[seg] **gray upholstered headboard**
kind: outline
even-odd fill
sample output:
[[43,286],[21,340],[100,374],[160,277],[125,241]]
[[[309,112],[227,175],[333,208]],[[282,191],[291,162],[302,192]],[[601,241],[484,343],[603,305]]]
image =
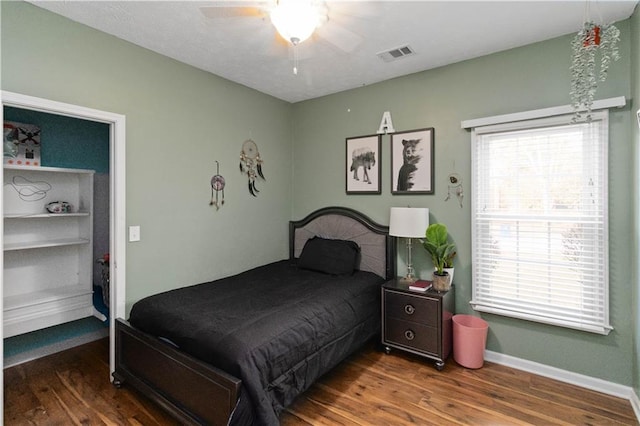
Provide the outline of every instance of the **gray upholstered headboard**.
[[386,279],[394,278],[396,274],[396,249],[395,238],[388,236],[388,227],[375,222],[356,210],[342,207],[326,207],[313,212],[303,219],[290,222],[290,259],[299,257],[307,240],[315,236],[332,239],[350,240],[355,242],[361,247],[361,254],[360,269],[372,272]]

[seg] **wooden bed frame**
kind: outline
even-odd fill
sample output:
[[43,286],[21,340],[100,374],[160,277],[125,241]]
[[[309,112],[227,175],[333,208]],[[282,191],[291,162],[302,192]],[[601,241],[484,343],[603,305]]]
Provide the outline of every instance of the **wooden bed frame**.
[[[200,361],[164,342],[133,327],[125,320],[118,318],[116,322],[116,368],[113,374],[114,384],[118,387],[125,383],[135,388],[160,405],[183,424],[199,424],[226,425],[236,405],[241,387],[241,380],[213,366]],[[395,238],[388,236],[388,227],[378,224],[356,210],[340,207],[328,207],[313,212],[300,221],[291,221],[289,226],[290,258],[297,258],[307,240],[315,235],[322,237],[357,241],[361,249],[361,260],[360,269],[373,272],[387,279],[395,278],[396,252]]]

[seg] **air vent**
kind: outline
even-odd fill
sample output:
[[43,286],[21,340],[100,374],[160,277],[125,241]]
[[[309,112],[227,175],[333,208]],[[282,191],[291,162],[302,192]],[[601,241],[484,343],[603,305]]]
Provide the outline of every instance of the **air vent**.
[[407,46],[396,48],[390,50],[377,53],[377,56],[381,58],[384,62],[389,62],[393,61],[415,54],[411,47]]

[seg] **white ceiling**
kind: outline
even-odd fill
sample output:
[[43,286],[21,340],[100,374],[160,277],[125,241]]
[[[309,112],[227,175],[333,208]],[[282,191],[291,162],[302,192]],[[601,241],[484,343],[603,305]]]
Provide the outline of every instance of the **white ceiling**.
[[[639,1],[407,1],[326,1],[329,19],[311,38],[298,46],[298,75],[293,75],[293,50],[276,33],[268,17],[206,17],[201,8],[223,3],[216,1],[37,1],[33,4],[135,44],[287,101],[296,102],[346,90],[543,40],[578,31],[586,16],[597,22],[610,23],[629,18]],[[417,53],[394,62],[383,62],[376,53],[408,45]],[[232,4],[256,4],[256,1],[228,1]]]

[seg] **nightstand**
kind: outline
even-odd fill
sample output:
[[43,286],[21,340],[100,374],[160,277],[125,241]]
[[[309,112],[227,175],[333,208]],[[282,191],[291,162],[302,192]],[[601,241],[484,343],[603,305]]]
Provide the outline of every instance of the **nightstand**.
[[454,285],[448,292],[438,292],[430,289],[425,292],[410,291],[407,284],[402,282],[398,279],[387,281],[382,287],[382,343],[387,353],[393,348],[399,349],[419,355],[434,360],[436,368],[441,371],[444,367],[444,363],[451,351],[452,345],[452,318],[455,306],[455,299]]

